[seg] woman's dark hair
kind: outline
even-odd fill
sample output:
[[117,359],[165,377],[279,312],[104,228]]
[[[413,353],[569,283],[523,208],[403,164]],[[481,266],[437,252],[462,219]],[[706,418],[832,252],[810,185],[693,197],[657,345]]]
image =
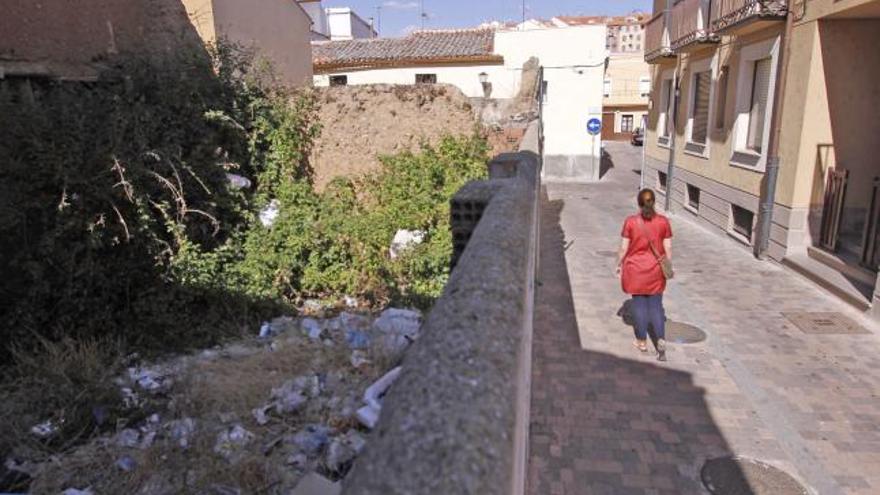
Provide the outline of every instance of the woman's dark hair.
[[656,214],[655,207],[655,194],[653,190],[649,188],[645,188],[638,193],[637,200],[638,205],[640,208],[642,216],[650,220]]

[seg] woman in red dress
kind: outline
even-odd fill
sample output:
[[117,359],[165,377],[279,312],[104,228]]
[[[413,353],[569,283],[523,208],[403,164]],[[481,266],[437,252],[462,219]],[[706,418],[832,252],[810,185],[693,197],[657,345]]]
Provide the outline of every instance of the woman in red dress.
[[657,340],[655,344],[660,361],[665,361],[665,313],[662,300],[666,282],[658,257],[672,259],[671,241],[672,233],[669,219],[655,212],[655,195],[651,189],[644,189],[639,192],[637,199],[640,212],[630,216],[625,220],[622,231],[622,238],[618,257],[617,272],[620,275],[623,291],[632,296],[632,315],[635,323],[636,337],[635,345],[641,352],[647,352],[647,339],[649,326],[653,327]]

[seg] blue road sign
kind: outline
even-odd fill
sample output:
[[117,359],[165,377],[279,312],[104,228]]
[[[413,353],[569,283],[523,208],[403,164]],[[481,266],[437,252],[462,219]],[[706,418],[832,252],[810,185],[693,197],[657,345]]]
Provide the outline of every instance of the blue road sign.
[[587,124],[587,132],[591,135],[597,135],[601,132],[602,126],[601,120],[597,118],[590,118]]

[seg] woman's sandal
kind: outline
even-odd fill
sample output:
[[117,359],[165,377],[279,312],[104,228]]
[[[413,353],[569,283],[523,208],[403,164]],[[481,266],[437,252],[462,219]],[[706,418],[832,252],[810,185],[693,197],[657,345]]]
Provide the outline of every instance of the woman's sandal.
[[656,347],[658,354],[658,361],[667,361],[666,354],[666,343],[664,339],[658,339],[656,343]]
[[635,340],[632,345],[637,348],[640,352],[646,353],[648,350],[646,341]]

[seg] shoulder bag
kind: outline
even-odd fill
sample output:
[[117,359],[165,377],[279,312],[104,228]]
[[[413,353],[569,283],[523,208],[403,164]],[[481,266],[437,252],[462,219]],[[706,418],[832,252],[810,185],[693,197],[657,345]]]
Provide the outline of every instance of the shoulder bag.
[[650,248],[654,256],[657,260],[660,266],[665,279],[673,279],[674,275],[674,271],[672,263],[666,256],[662,256],[654,246],[650,233],[645,224],[643,218],[639,215],[639,223],[644,234],[647,238]]

